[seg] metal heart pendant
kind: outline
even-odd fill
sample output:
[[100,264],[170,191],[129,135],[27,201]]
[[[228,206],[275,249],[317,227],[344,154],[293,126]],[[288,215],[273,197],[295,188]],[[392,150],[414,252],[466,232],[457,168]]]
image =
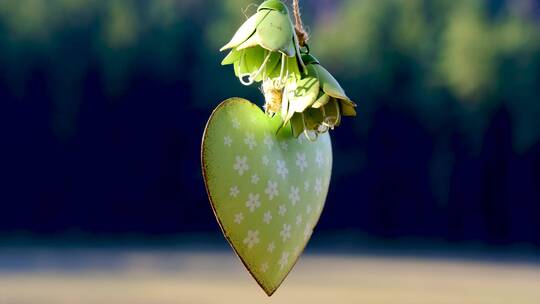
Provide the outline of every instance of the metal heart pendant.
[[203,138],[202,149],[202,165],[206,187],[214,213],[226,238],[247,269],[268,295],[272,295],[282,283],[297,261],[310,238],[324,206],[330,181],[332,164],[332,152],[330,136],[326,134],[322,135],[313,143],[303,136],[295,138],[288,127],[275,134],[281,123],[280,117],[271,118],[264,114],[259,107],[244,99],[234,98],[225,101],[216,108],[208,122]]

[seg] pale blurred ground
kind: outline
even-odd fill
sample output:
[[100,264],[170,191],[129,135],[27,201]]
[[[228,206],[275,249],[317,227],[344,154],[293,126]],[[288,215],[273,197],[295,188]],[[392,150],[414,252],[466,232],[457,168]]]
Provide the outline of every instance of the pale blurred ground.
[[333,303],[337,304],[354,303],[430,303],[488,304],[501,303],[540,304],[540,266],[536,261],[488,262],[479,259],[461,260],[457,258],[444,259],[431,257],[417,258],[404,256],[346,255],[337,254],[309,255],[303,257],[283,285],[271,299],[267,298],[231,252],[208,250],[191,251],[187,250],[81,249],[26,249],[22,250],[0,250],[0,304],[71,304],[102,303],[121,304],[158,303],[162,304],[261,303]]

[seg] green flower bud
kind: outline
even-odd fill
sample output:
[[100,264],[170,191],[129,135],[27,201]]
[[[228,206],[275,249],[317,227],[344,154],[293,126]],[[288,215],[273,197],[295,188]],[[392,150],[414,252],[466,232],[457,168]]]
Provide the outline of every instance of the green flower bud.
[[298,57],[299,49],[297,38],[287,7],[279,0],[268,0],[260,5],[256,14],[249,18],[238,30],[230,41],[220,51],[232,49],[223,61],[222,65],[233,64],[236,75],[244,85],[250,85],[256,82],[264,82],[268,90],[282,90],[287,79],[294,77],[299,79],[301,76]]
[[314,138],[318,134],[324,133],[340,125],[342,116],[356,116],[356,104],[348,98],[344,91],[335,78],[322,66],[316,58],[308,54],[302,54],[302,60],[306,67],[306,74],[298,81],[288,81],[284,93],[282,110],[281,115],[283,119],[283,125],[290,122],[294,135],[298,136],[305,131],[307,138]]

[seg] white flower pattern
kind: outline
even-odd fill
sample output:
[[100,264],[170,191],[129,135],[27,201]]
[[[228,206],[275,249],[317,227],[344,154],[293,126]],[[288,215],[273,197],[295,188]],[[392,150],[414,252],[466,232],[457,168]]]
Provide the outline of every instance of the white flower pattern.
[[322,191],[322,180],[319,178],[317,178],[315,182],[315,191],[318,196],[321,195]]
[[324,164],[324,160],[322,152],[319,150],[317,150],[316,153],[316,158],[315,162],[316,162],[319,168],[321,168],[323,165]]
[[269,267],[269,266],[268,262],[264,262],[261,266],[260,270],[261,270],[262,273],[266,273],[268,271]]
[[291,238],[291,225],[285,224],[283,224],[283,228],[280,233],[281,239],[282,237],[283,242],[285,242],[289,239]]
[[282,177],[285,180],[289,173],[289,171],[286,165],[286,162],[282,160],[278,160],[277,162],[277,166],[276,170],[278,175]]
[[296,218],[296,225],[299,226],[302,224],[302,220],[303,220],[301,215],[298,215]]
[[238,118],[237,119],[236,117],[232,119],[232,124],[234,129],[240,129],[241,124]]
[[289,199],[292,205],[294,206],[300,201],[299,188],[297,187],[291,186],[289,197]]
[[246,132],[244,140],[244,142],[249,148],[249,150],[253,150],[257,145],[257,143],[255,139],[255,135],[254,134],[250,132]]
[[266,187],[265,192],[268,196],[268,198],[270,201],[274,199],[274,197],[278,196],[279,195],[278,186],[277,182],[272,182],[274,181],[269,180]]
[[289,257],[289,253],[287,252],[283,252],[281,257],[278,263],[280,267],[280,269],[283,269],[288,263]]
[[263,218],[263,222],[266,224],[270,224],[270,223],[272,219],[272,215],[270,211],[268,211],[264,214]]
[[260,195],[258,194],[249,193],[249,197],[247,203],[246,201],[246,206],[252,213],[258,208],[261,206],[260,199]]
[[266,146],[267,146],[268,150],[271,150],[274,144],[274,140],[272,138],[269,134],[265,134],[265,136],[264,141],[263,141]]
[[229,136],[225,136],[224,139],[224,144],[229,147],[231,147],[233,142],[232,138]]
[[[327,186],[327,169],[331,164],[332,158],[328,150],[312,142],[302,134],[298,139],[290,139],[278,138],[271,132],[261,134],[255,130],[259,128],[258,121],[252,117],[245,118],[241,115],[236,116],[224,121],[223,131],[218,139],[226,161],[223,166],[234,174],[227,177],[229,182],[234,183],[221,191],[231,202],[230,212],[223,223],[226,228],[228,222],[237,241],[246,249],[264,250],[267,255],[256,260],[254,265],[262,273],[274,273],[278,271],[288,271],[304,247],[306,241],[310,238],[323,206],[319,201]],[[262,244],[263,248],[256,248]],[[232,164],[234,171],[230,170]]]
[[275,244],[276,243],[272,242],[268,244],[267,251],[271,253],[273,253],[273,252],[275,249]]
[[281,205],[280,204],[278,213],[280,216],[284,216],[286,214],[287,210],[286,206],[285,205]]
[[249,170],[248,160],[247,156],[236,156],[236,160],[234,165],[233,167],[235,171],[237,171],[240,176],[243,176],[244,173]]
[[312,233],[312,229],[309,224],[306,224],[304,231],[304,239],[307,240],[311,234]]
[[262,163],[264,167],[265,165],[265,167],[269,165],[270,161],[269,157],[266,155],[265,154],[262,158]]
[[308,167],[308,165],[306,155],[305,153],[297,153],[296,156],[296,164],[299,168],[301,173],[302,172]]
[[238,186],[234,186],[230,188],[229,196],[230,195],[232,197],[236,197],[238,196],[240,192]]
[[244,219],[243,213],[239,213],[235,215],[234,223],[235,222],[237,224],[241,224]]
[[247,235],[245,239],[243,241],[244,245],[245,243],[249,249],[253,248],[254,246],[260,242],[259,236],[259,232],[258,230],[252,231],[254,230],[249,230]]

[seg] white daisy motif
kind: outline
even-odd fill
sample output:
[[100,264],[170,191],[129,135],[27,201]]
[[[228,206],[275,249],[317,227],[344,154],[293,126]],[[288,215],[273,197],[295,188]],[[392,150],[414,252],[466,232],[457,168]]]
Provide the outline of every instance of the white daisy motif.
[[306,212],[308,215],[312,212],[312,208],[311,205],[308,205],[306,208]]
[[306,224],[304,232],[304,239],[307,240],[311,234],[312,233],[312,229],[309,224]]
[[280,146],[281,146],[281,149],[285,150],[283,151],[288,151],[288,146],[287,142],[282,142]]
[[291,225],[285,224],[283,224],[283,228],[280,233],[281,239],[282,237],[283,242],[286,242],[289,238],[290,240],[291,234]]
[[269,243],[269,244],[267,248],[267,251],[271,253],[273,253],[274,249],[275,251],[275,246],[274,242],[273,242]]
[[268,156],[266,155],[265,154],[262,158],[262,163],[264,166],[268,166],[270,162],[270,160]]
[[229,147],[231,147],[233,142],[232,138],[229,136],[225,136],[224,139],[224,144]]
[[241,124],[240,125],[240,120],[239,122],[238,118],[233,118],[232,120],[232,124],[234,129],[239,129]]
[[291,189],[289,194],[289,198],[291,202],[291,203],[294,207],[300,200],[299,189],[298,187],[291,186]]
[[254,184],[258,184],[258,183],[260,179],[258,175],[257,174],[253,174],[251,177],[251,183]]
[[279,195],[278,186],[277,182],[272,182],[274,181],[269,180],[266,187],[265,192],[268,196],[269,200],[273,200],[273,198]]
[[309,192],[310,188],[310,184],[309,181],[305,181],[304,184],[304,190],[307,192]]
[[269,224],[270,223],[272,219],[272,215],[270,211],[268,211],[264,214],[263,218],[263,222],[266,224]]
[[258,230],[254,231],[250,230],[249,229],[248,234],[244,240],[243,239],[243,243],[247,245],[249,249],[253,248],[254,246],[260,242],[259,236],[259,232]]
[[248,160],[246,156],[236,156],[236,160],[233,168],[238,172],[240,176],[243,176],[244,172],[248,171],[249,170],[249,166],[247,163]]
[[316,153],[316,160],[315,160],[319,168],[324,164],[324,158],[322,152],[319,150],[317,150]]
[[287,179],[286,178],[289,173],[289,171],[286,165],[285,161],[281,160],[278,160],[277,163],[277,168],[276,170],[278,175],[282,177],[283,179]]
[[244,217],[242,213],[239,213],[235,215],[234,223],[235,222],[237,224],[241,224],[244,219]]
[[298,215],[296,218],[296,225],[299,226],[302,224],[302,220],[303,220],[301,215]]
[[280,204],[278,213],[280,216],[284,216],[286,214],[287,210],[285,206],[286,205],[281,205]]
[[246,203],[246,207],[251,211],[249,212],[253,212],[258,208],[259,208],[261,204],[260,201],[260,195],[258,194],[254,194],[250,193],[249,196],[248,200]]
[[281,257],[278,263],[280,267],[280,269],[283,269],[288,263],[289,257],[289,253],[287,252],[283,252]]
[[322,192],[322,180],[319,178],[317,178],[315,182],[315,184],[314,188],[317,195],[320,195]]
[[240,192],[238,186],[234,186],[230,188],[230,193],[229,193],[231,197],[236,197],[238,196]]
[[264,139],[264,143],[267,147],[270,151],[271,150],[274,144],[274,142],[272,138],[269,134],[266,134]]
[[246,132],[244,140],[244,143],[248,146],[250,150],[253,150],[257,145],[257,143],[255,139],[255,135],[254,134],[250,132]]
[[260,268],[260,269],[262,273],[266,273],[268,271],[269,267],[268,262],[266,262],[262,264]]
[[302,173],[308,166],[306,155],[307,154],[301,153],[297,153],[296,156],[296,164],[299,168]]

